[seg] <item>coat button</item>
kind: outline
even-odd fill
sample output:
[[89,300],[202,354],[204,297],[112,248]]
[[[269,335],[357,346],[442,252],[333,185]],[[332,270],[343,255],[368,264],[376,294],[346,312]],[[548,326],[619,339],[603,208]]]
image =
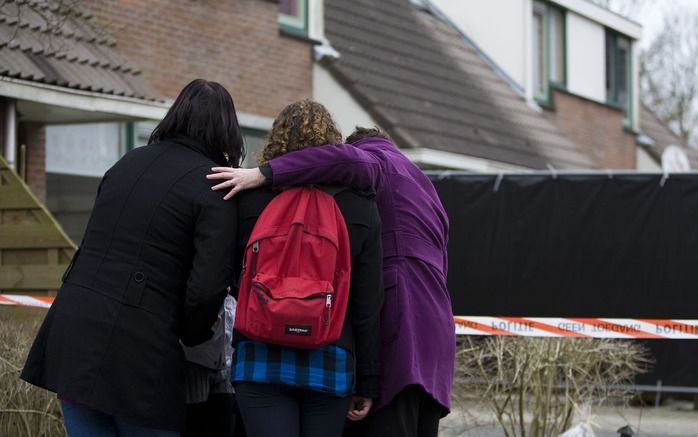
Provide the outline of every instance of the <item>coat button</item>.
[[144,273],[141,271],[137,271],[134,275],[134,280],[136,283],[140,283],[144,281],[145,277]]

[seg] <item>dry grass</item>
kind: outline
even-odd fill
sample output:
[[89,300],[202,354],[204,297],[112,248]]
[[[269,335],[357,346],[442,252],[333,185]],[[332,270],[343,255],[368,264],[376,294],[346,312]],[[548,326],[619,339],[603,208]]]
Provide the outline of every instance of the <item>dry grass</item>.
[[632,385],[636,374],[646,371],[650,364],[647,351],[634,342],[618,340],[508,337],[493,337],[481,338],[465,337],[460,344],[457,360],[456,389],[454,395],[456,402],[479,397],[492,411],[507,437],[540,437],[557,436],[570,427],[575,414],[610,399],[626,401],[631,394],[622,387]]
[[0,308],[0,435],[18,437],[49,437],[65,435],[59,405],[55,394],[33,387],[18,378],[29,348],[44,314],[40,309]]
[[[634,342],[617,340],[537,338],[510,337],[463,337],[459,346],[454,401],[466,403],[474,398],[483,401],[493,412],[507,437],[540,437],[557,436],[571,426],[575,413],[584,406],[596,406],[609,399],[627,399],[629,393],[618,387],[631,384],[637,374],[646,370],[650,364],[647,353]],[[19,373],[44,312],[38,310],[0,307],[0,436],[27,437],[65,436],[58,402],[54,394],[34,387],[19,380]]]

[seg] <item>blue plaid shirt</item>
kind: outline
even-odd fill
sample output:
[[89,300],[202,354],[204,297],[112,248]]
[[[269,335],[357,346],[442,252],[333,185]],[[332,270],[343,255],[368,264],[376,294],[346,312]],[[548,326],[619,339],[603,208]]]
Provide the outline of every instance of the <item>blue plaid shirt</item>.
[[232,381],[241,381],[265,383],[279,383],[328,393],[340,396],[346,396],[354,392],[354,357],[352,353],[338,346],[330,345],[317,349],[307,350],[269,344],[254,341],[246,340],[238,343],[233,356],[231,376]]

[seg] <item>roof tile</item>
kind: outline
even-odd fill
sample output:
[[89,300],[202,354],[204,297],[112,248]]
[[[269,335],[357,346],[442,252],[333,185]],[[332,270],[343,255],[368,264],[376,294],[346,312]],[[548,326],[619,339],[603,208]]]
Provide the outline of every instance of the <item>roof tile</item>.
[[596,167],[594,160],[580,147],[571,141],[554,123],[532,108],[479,55],[466,39],[447,22],[414,6],[407,0],[326,0],[326,33],[332,44],[342,54],[339,60],[325,64],[332,73],[397,141],[401,147],[425,147],[535,168],[544,168],[549,164],[559,168],[585,168]]
[[[161,96],[155,92],[134,67],[118,50],[113,39],[100,28],[87,12],[76,11],[68,16],[59,16],[56,0],[45,0],[36,4],[33,8],[15,0],[8,0],[0,5],[0,75],[95,92],[125,96],[148,100],[162,100]],[[59,28],[52,27],[48,23],[61,23]]]

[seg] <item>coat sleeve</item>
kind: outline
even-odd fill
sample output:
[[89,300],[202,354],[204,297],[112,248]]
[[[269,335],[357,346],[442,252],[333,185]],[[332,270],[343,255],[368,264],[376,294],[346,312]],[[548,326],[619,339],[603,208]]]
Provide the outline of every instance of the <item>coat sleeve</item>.
[[286,154],[269,161],[273,174],[273,184],[278,186],[319,183],[337,183],[361,190],[372,188],[378,190],[382,171],[382,164],[378,153],[347,144],[314,147]]
[[213,333],[211,329],[218,316],[219,311],[228,292],[229,287],[233,285],[233,276],[235,261],[235,245],[237,221],[237,202],[225,202],[219,194],[207,188],[201,192],[196,208],[198,212],[194,228],[194,255],[188,280],[183,313],[183,325],[181,340],[187,347],[199,344],[209,339]]
[[356,395],[369,398],[377,398],[380,393],[379,379],[380,371],[380,316],[384,298],[383,271],[380,219],[376,205],[372,203],[370,214],[371,218],[371,224],[367,237],[362,246],[361,252],[357,256],[352,267],[349,309],[356,343]]

